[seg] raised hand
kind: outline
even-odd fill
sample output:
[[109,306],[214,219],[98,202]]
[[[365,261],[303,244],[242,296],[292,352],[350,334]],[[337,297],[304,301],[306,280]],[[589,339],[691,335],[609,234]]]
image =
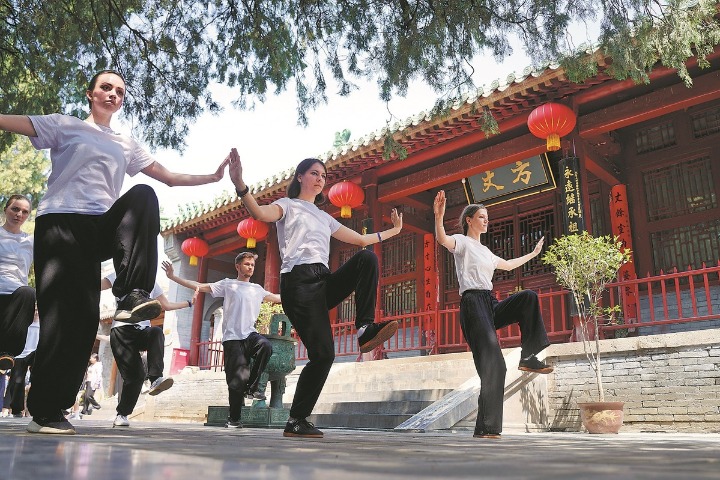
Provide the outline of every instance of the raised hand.
[[163,261],[161,267],[165,272],[168,278],[172,278],[174,275],[174,271],[173,267],[171,263],[167,261]]
[[435,217],[440,217],[440,218],[444,217],[446,206],[446,198],[444,190],[440,190],[437,194],[434,201],[433,206],[433,210]]
[[394,227],[398,229],[398,232],[402,230],[403,222],[402,212],[398,214],[397,208],[393,208],[391,211],[391,221]]
[[533,251],[534,255],[536,256],[540,254],[541,253],[544,242],[544,236],[540,238]]
[[230,178],[237,189],[240,190],[244,189],[246,185],[245,184],[242,177],[242,166],[239,154],[235,148],[232,148],[230,153],[226,159],[229,163],[229,172]]

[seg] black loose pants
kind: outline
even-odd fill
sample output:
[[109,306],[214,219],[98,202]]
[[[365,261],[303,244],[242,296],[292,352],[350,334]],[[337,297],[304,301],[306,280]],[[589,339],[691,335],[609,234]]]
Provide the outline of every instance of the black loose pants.
[[460,322],[464,337],[472,352],[474,361],[481,383],[475,433],[501,433],[502,429],[504,389],[507,369],[497,337],[496,330],[515,323],[519,324],[521,335],[521,358],[536,354],[544,349],[550,344],[544,327],[537,295],[534,291],[524,290],[512,295],[503,301],[498,301],[490,290],[468,290],[463,293],[460,305]]
[[164,368],[164,344],[165,338],[162,329],[158,326],[140,329],[133,325],[125,325],[118,327],[112,328],[110,332],[110,345],[120,374],[123,380],[123,384],[116,410],[118,414],[127,416],[131,414],[136,405],[146,377],[145,367],[142,360],[141,351],[147,351],[147,375],[153,378],[162,376]]
[[[268,363],[273,351],[271,343],[268,339],[256,332],[252,332],[246,339],[223,341],[224,361],[224,366],[229,396],[229,418],[234,421],[239,421],[246,391],[253,392],[257,390],[260,378]],[[254,357],[252,370],[249,365]]]
[[310,415],[319,397],[335,357],[335,349],[328,311],[336,306],[354,291],[356,312],[355,326],[358,328],[374,322],[378,279],[378,257],[371,251],[362,249],[337,270],[331,273],[324,264],[310,264],[296,265],[291,272],[281,274],[281,295],[283,309],[306,348],[309,361],[304,367],[299,377],[290,413],[291,418],[303,419]]
[[33,374],[33,385],[28,396],[28,408],[33,416],[46,417],[57,416],[61,410],[71,408],[82,382],[99,323],[100,263],[112,257],[117,275],[113,288],[114,295],[120,298],[134,289],[152,290],[157,269],[157,237],[159,233],[159,210],[157,197],[151,187],[138,184],[120,197],[107,212],[101,215],[69,214],[45,214],[36,219],[34,250],[38,308],[40,319],[40,332]]

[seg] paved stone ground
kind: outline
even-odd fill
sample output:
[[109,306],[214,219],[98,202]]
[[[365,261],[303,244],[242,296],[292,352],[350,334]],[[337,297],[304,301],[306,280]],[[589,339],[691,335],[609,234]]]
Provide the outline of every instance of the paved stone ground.
[[720,434],[622,433],[618,435],[593,435],[578,433],[551,433],[505,434],[501,440],[473,439],[470,432],[418,434],[387,432],[325,429],[325,438],[312,440],[284,438],[280,429],[229,429],[191,424],[149,423],[134,422],[130,429],[111,428],[109,421],[81,420],[74,423],[79,434],[72,436],[26,434],[27,419],[0,419],[0,480],[131,480],[159,479],[180,480],[241,479],[391,479],[453,479],[457,478],[548,479],[720,479]]

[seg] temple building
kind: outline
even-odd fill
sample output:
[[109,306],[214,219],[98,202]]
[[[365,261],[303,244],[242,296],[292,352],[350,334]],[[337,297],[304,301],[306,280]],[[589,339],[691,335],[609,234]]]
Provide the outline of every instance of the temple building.
[[[693,58],[686,63],[693,80],[692,88],[685,86],[676,71],[659,66],[651,71],[649,84],[615,80],[606,73],[608,59],[598,57],[598,74],[580,83],[572,82],[562,68],[527,69],[457,100],[448,110],[425,112],[320,156],[328,170],[327,187],[347,181],[359,186],[363,202],[351,208],[351,218],[341,218],[341,206],[328,202],[323,208],[353,230],[373,232],[389,227],[390,209],[397,207],[404,213],[403,233],[374,247],[381,264],[377,319],[399,319],[399,333],[372,357],[377,358],[467,351],[458,322],[459,296],[452,255],[434,241],[432,203],[438,189],[447,191],[446,230],[457,234],[457,218],[468,201],[486,205],[491,225],[482,240],[496,255],[509,259],[529,253],[542,235],[547,246],[560,236],[586,229],[594,235],[616,235],[632,249],[634,262],[623,269],[617,282],[610,287],[607,302],[623,306],[618,323],[603,330],[606,337],[720,327],[720,207],[717,196],[720,188],[720,47],[709,58],[711,66],[702,70]],[[246,221],[238,235],[238,224],[250,216],[233,192],[192,208],[162,226],[166,252],[179,276],[209,283],[234,274],[233,255],[252,240],[259,256],[253,281],[279,292],[279,256],[275,226],[254,233]],[[535,289],[540,295],[545,324],[552,342],[572,342],[574,329],[567,293],[557,285],[552,268],[537,258],[512,272],[497,271],[493,280],[499,298],[521,289]],[[175,340],[173,345],[188,352],[186,363],[203,367],[216,366],[219,340],[215,334],[222,299],[200,298],[194,308],[165,315],[165,329]],[[337,359],[354,361],[359,354],[354,326],[352,297],[331,312]],[[574,127],[561,135],[559,149],[549,150],[545,139],[534,135],[533,117],[549,118],[552,104],[568,108],[560,109]],[[261,205],[283,197],[294,170],[287,170],[251,183],[251,192]],[[330,267],[333,271],[356,251],[354,246],[332,242]],[[193,266],[181,246],[190,237],[209,247]],[[520,331],[511,327],[498,332],[503,346],[518,345]],[[188,300],[192,292],[171,283],[169,299]],[[499,133],[488,135],[483,131],[488,113],[496,120]],[[295,355],[300,362],[307,356],[300,342]]]

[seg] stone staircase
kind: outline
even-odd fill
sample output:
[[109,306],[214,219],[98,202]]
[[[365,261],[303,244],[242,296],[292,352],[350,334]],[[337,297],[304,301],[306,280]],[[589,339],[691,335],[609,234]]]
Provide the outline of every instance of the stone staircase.
[[333,367],[314,411],[310,418],[319,428],[393,429],[453,391],[458,386],[476,375],[473,363],[465,361],[467,353],[436,356],[409,357],[358,363],[336,363]]
[[[335,362],[310,420],[321,428],[342,428],[373,429],[421,432],[437,430],[471,430],[475,423],[479,382],[470,352],[439,355],[411,357],[364,362]],[[208,406],[227,406],[227,390],[223,372],[200,371],[195,367],[187,367],[183,372],[174,376],[175,384],[172,388],[155,397],[141,395],[137,406],[130,418],[136,421],[186,421],[203,423],[207,421]],[[516,369],[519,358],[519,348],[503,350],[508,368],[505,393],[504,431],[542,431],[548,429],[547,376],[521,372]],[[288,376],[283,402],[286,408],[290,407],[302,365]],[[101,402],[103,409],[94,413],[92,419],[114,418],[115,397]]]

